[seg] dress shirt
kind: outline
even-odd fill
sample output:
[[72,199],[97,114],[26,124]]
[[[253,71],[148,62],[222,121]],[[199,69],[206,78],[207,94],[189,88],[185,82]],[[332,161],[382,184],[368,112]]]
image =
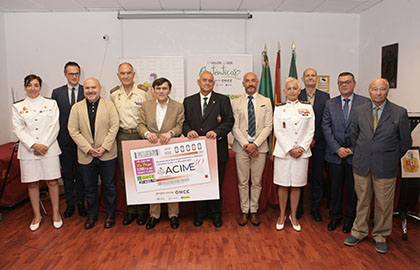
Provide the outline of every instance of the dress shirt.
[[94,140],[95,130],[95,126],[96,114],[100,97],[96,102],[90,103],[87,98],[86,101],[88,113],[92,137]]
[[313,106],[315,101],[316,89],[314,91],[312,96],[309,95],[309,92],[306,88],[307,97],[307,101],[309,101],[313,108]]
[[75,85],[77,86],[72,86],[68,84],[67,87],[68,85],[68,92],[69,102],[71,105],[71,101],[72,89],[73,88],[75,89],[74,93],[75,97],[75,103],[79,102],[77,101],[78,96],[79,84]]
[[210,102],[210,100],[212,92],[211,92],[206,96],[202,95],[200,91],[200,95],[201,109],[202,114],[203,112],[203,107],[204,101],[204,97],[205,97],[209,98],[207,100],[207,104],[211,103]]
[[156,106],[156,121],[158,129],[159,130],[161,129],[163,121],[165,117],[167,111],[169,98],[163,106],[156,100],[157,105]]
[[[379,104],[378,115],[378,123],[379,123],[381,115],[383,111],[385,105],[387,101],[385,100],[380,106]],[[375,109],[376,105],[372,102],[372,115],[376,114],[375,113]]]

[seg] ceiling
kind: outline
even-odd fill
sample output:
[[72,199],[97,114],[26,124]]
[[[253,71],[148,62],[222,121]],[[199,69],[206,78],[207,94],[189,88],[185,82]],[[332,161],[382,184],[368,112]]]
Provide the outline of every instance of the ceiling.
[[134,10],[152,10],[156,11],[177,10],[230,10],[277,12],[306,12],[329,13],[360,13],[385,0],[0,0],[0,12],[76,12]]

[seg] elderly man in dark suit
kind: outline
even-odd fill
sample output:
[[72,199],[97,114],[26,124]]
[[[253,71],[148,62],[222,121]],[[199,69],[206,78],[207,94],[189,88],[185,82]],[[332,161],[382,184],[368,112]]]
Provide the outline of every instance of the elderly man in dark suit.
[[[311,214],[314,220],[319,222],[323,220],[320,211],[320,203],[322,196],[322,178],[324,167],[324,160],[326,145],[323,135],[321,126],[325,103],[331,96],[327,93],[316,89],[317,79],[317,73],[315,69],[311,68],[307,68],[303,74],[302,80],[305,84],[305,88],[301,92],[298,99],[302,101],[309,101],[313,108],[315,115],[315,134],[311,145],[312,157],[311,156],[312,164],[312,191]],[[303,212],[303,207],[304,189],[303,186],[297,212],[297,218],[299,218]]]
[[189,138],[195,138],[201,136],[217,140],[217,152],[218,164],[219,188],[220,200],[198,201],[194,203],[194,210],[195,214],[194,223],[195,226],[201,226],[205,217],[208,216],[213,219],[213,224],[216,228],[222,226],[221,211],[221,191],[226,164],[229,158],[228,151],[228,146],[227,135],[231,130],[234,123],[234,119],[231,104],[228,97],[213,91],[215,83],[213,75],[207,71],[202,73],[197,81],[200,89],[200,92],[184,99],[185,120],[183,126],[183,134]]
[[352,134],[352,140],[355,150],[353,162],[353,168],[355,183],[355,189],[358,199],[357,203],[356,216],[350,236],[345,239],[344,244],[350,246],[354,246],[368,235],[369,228],[368,226],[370,205],[373,192],[375,196],[374,225],[372,236],[376,243],[376,251],[380,253],[387,253],[386,237],[392,232],[392,220],[395,185],[400,159],[411,146],[412,142],[408,118],[407,110],[387,100],[387,96],[389,92],[389,83],[384,78],[373,79],[369,86],[369,92],[372,102],[364,104],[355,109],[351,124]]
[[[352,167],[352,161],[354,152],[354,148],[351,143],[351,129],[350,125],[353,112],[355,108],[362,104],[369,102],[368,98],[355,94],[354,90],[356,83],[353,73],[348,72],[341,72],[338,77],[338,86],[340,95],[332,99],[326,101],[322,123],[323,134],[326,142],[326,150],[325,159],[328,164],[328,175],[331,185],[331,189],[332,207],[330,213],[331,220],[327,227],[329,231],[335,230],[344,217],[343,233],[350,233],[355,216],[357,199],[354,189],[354,181]],[[343,196],[344,186],[346,191],[345,201],[345,212],[343,218]]]
[[86,216],[87,212],[84,203],[84,185],[77,164],[77,147],[76,145],[70,136],[67,127],[70,110],[73,105],[84,98],[83,90],[83,86],[79,84],[80,78],[80,66],[75,62],[69,62],[65,64],[64,71],[64,75],[67,79],[67,84],[53,90],[52,95],[52,99],[56,100],[59,108],[59,118],[60,128],[58,136],[58,142],[62,152],[60,156],[60,161],[62,169],[62,176],[67,207],[64,213],[64,217],[67,218],[72,216],[75,209],[75,204],[77,204],[78,212],[80,216]]

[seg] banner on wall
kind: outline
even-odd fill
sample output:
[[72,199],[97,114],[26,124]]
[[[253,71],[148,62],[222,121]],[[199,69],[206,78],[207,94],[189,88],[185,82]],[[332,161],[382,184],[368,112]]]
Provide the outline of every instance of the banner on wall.
[[183,138],[172,138],[169,144],[161,145],[160,143],[152,144],[145,140],[122,141],[125,181],[127,200],[127,205],[140,204],[194,201],[200,200],[219,199],[218,172],[217,159],[211,157],[217,156],[217,151],[216,140],[203,137],[195,139]]
[[160,77],[164,77],[170,80],[172,84],[172,88],[170,96],[173,99],[177,100],[178,102],[182,102],[184,98],[185,94],[184,75],[184,60],[183,56],[159,56],[155,57],[127,58],[120,59],[120,63],[127,62],[133,65],[134,69],[136,73],[135,78],[135,82],[138,84],[143,84],[151,89],[152,84],[154,80]]
[[244,93],[242,82],[243,76],[248,72],[253,72],[253,56],[244,54],[242,55],[235,54],[233,55],[192,55],[187,57],[187,87],[186,96],[194,94],[198,92],[199,88],[197,84],[197,80],[202,72],[208,71],[212,73],[215,79],[215,84],[214,91],[228,95],[240,95]]

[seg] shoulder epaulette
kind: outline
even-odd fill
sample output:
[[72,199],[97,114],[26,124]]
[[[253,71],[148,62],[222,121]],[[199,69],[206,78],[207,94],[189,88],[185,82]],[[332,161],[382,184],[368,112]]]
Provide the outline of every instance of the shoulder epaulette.
[[42,96],[47,99],[52,100],[52,98],[47,96]]
[[288,104],[285,102],[280,103],[276,104],[276,106],[282,106]]
[[147,92],[149,89],[148,87],[143,84],[137,84],[137,88],[139,89]]
[[310,104],[310,102],[308,101],[299,100],[300,103],[305,104]]
[[120,88],[119,84],[118,86],[116,86],[110,90],[110,94],[111,94],[116,91]]
[[16,101],[12,104],[16,104],[25,100],[23,99]]

